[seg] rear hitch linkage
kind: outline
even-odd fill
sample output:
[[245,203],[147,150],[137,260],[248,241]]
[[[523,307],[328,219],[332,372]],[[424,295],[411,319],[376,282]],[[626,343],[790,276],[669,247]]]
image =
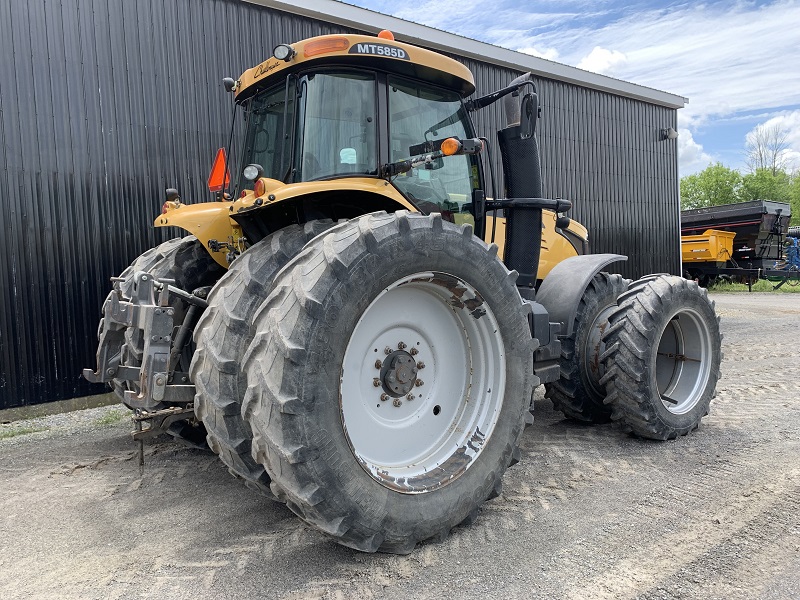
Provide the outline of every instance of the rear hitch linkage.
[[[156,280],[148,272],[135,272],[131,298],[124,297],[118,283],[115,284],[116,294],[112,294],[104,308],[104,318],[97,355],[98,366],[96,372],[86,368],[82,374],[93,383],[110,382],[113,378],[137,383],[124,392],[124,403],[135,410],[151,414],[169,407],[183,407],[179,412],[182,419],[193,419],[194,386],[190,383],[188,373],[176,371],[183,349],[190,340],[195,325],[201,313],[207,306],[206,298],[211,288],[200,288],[190,293],[173,286],[174,281],[166,279]],[[129,327],[141,330],[144,342],[142,364],[138,366],[121,365],[125,338],[125,329]],[[170,302],[172,296],[180,298],[188,307],[182,322],[175,324],[175,309]],[[157,425],[156,421],[152,421],[150,432]]]

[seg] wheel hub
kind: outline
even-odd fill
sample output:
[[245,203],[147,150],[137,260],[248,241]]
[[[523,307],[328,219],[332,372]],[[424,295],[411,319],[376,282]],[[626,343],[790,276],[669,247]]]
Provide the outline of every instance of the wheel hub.
[[417,363],[410,353],[403,350],[398,350],[391,353],[383,362],[381,369],[380,378],[381,384],[385,392],[394,397],[398,398],[407,394],[411,391],[415,384],[417,378],[418,370]]
[[[340,387],[342,422],[352,451],[364,470],[381,485],[402,493],[425,493],[451,483],[476,462],[493,430],[501,411],[505,386],[505,352],[497,321],[492,311],[469,283],[444,273],[421,272],[407,276],[386,287],[364,311],[352,331],[344,354]],[[482,312],[476,314],[475,305],[482,305]]]

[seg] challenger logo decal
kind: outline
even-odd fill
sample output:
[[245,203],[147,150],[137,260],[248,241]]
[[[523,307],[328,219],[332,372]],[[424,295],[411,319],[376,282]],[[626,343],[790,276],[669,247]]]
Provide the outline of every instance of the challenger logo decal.
[[383,44],[363,43],[357,43],[352,46],[349,51],[350,54],[366,54],[405,60],[410,60],[408,53],[404,50],[400,48]]

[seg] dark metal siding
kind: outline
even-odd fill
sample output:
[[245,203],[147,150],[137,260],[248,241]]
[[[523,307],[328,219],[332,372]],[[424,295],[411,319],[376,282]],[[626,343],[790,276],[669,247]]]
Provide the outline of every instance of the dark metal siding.
[[[177,233],[150,226],[162,203],[164,187],[177,186],[186,200],[207,200],[205,184],[214,150],[225,142],[230,121],[230,99],[219,83],[223,75],[235,76],[266,58],[275,44],[347,29],[234,0],[29,0],[0,3],[0,209],[3,223],[0,258],[0,408],[56,400],[105,391],[81,379],[81,368],[93,365],[100,306],[109,288],[109,277],[121,271],[142,251]],[[658,141],[658,129],[676,125],[676,111],[543,79],[539,82],[544,111],[541,134],[546,194],[575,199],[574,217],[590,227],[594,251],[628,252],[633,260],[624,271],[628,276],[679,269],[676,143]],[[466,59],[476,76],[479,93],[498,89],[518,74],[513,71]],[[499,105],[477,117],[479,131],[487,136],[502,123]]]

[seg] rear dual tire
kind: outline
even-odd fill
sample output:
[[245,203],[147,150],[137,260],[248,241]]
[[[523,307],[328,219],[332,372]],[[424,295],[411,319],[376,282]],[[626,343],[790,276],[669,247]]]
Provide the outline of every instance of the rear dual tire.
[[602,358],[606,371],[601,381],[605,386],[612,419],[623,424],[629,431],[641,437],[660,440],[673,439],[693,431],[708,412],[720,376],[721,350],[721,336],[719,322],[707,292],[696,283],[676,276],[659,275],[646,277],[632,284],[628,291],[620,296],[618,309],[609,316],[610,325],[603,338],[606,348]]
[[252,432],[242,413],[242,402],[247,385],[246,377],[241,368],[243,356],[254,335],[251,325],[255,311],[270,293],[274,277],[311,239],[334,225],[333,220],[319,220],[300,225],[291,225],[266,237],[237,258],[209,295],[208,306],[195,329],[194,338],[197,348],[191,363],[190,375],[196,387],[195,412],[206,427],[208,445],[221,459],[232,474],[243,479],[247,485],[269,497],[273,497],[269,487],[270,480],[262,465],[253,460],[251,453]]
[[546,385],[546,396],[552,401],[554,408],[572,420],[589,423],[605,423],[611,419],[611,408],[604,403],[606,391],[600,380],[604,373],[604,368],[600,357],[606,348],[601,337],[609,325],[608,316],[616,310],[618,297],[628,289],[629,281],[616,274],[598,273],[589,283],[579,303],[571,335],[561,338],[560,379]]

